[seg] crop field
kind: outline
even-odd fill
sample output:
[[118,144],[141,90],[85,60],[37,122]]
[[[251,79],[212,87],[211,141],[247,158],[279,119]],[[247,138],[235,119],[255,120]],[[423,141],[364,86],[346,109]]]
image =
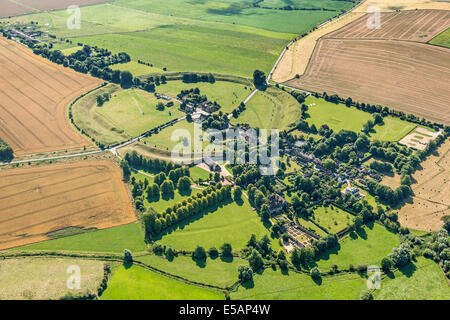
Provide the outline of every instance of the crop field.
[[321,206],[314,209],[314,213],[310,220],[312,220],[330,233],[336,233],[346,228],[348,224],[353,224],[354,217],[350,214],[332,205],[327,207]]
[[9,248],[50,239],[48,233],[72,227],[102,229],[124,224],[137,220],[136,219],[125,185],[121,182],[121,174],[117,166],[109,162],[103,161],[87,161],[80,163],[57,165],[26,169],[6,170],[0,172],[0,249]]
[[[105,144],[110,144],[115,143],[138,136],[151,129],[155,128],[172,120],[182,117],[185,114],[178,110],[178,104],[160,111],[156,109],[157,103],[164,100],[158,100],[154,95],[139,89],[130,89],[124,90],[115,85],[111,85],[95,91],[84,97],[75,103],[72,108],[75,123],[92,137]],[[106,101],[102,106],[98,106],[96,100],[97,95],[100,95],[108,91],[111,95],[110,101]]]
[[330,270],[332,265],[335,264],[341,269],[347,269],[351,263],[356,267],[358,264],[375,265],[379,265],[382,259],[392,252],[392,249],[399,246],[399,236],[389,231],[382,225],[375,223],[356,232],[353,232],[344,239],[340,241],[338,246],[321,255],[319,260],[316,263],[319,269],[325,272]]
[[193,281],[224,287],[230,286],[236,282],[238,278],[238,267],[241,265],[246,265],[248,261],[237,258],[233,258],[233,261],[223,261],[220,257],[213,259],[207,258],[204,264],[199,264],[189,256],[184,256],[180,255],[171,261],[167,260],[166,258],[154,255],[147,255],[135,258],[140,261],[156,268],[187,279]]
[[401,40],[406,40],[422,42],[427,42],[439,33],[446,29],[450,26],[450,12],[443,10],[420,10],[416,11],[409,11],[382,13],[380,17],[381,25],[379,29],[371,29],[367,28],[367,22],[370,12],[353,22],[338,30],[328,34],[323,38],[358,39],[362,39]]
[[9,0],[0,0],[0,18],[26,14],[34,11],[32,9],[21,5],[16,2],[13,2]]
[[393,277],[387,277],[382,280],[380,289],[375,291],[374,296],[376,300],[448,300],[450,293],[450,288],[445,277],[439,267],[434,261],[419,257],[416,262],[407,265],[394,273]]
[[221,300],[225,297],[219,292],[193,286],[181,282],[145,269],[137,266],[133,266],[126,268],[123,266],[118,266],[113,272],[111,279],[109,280],[108,287],[100,298],[104,300],[196,300]]
[[[253,211],[247,200],[244,200],[242,204],[238,204],[234,202],[219,208],[215,211],[209,212],[198,220],[189,221],[169,234],[162,236],[160,243],[164,245],[171,246],[175,249],[180,250],[194,250],[198,244],[206,248],[214,247],[219,248],[223,243],[227,242],[231,244],[234,250],[238,250],[242,248],[246,245],[252,234],[256,235],[258,239],[265,235],[270,233],[262,223],[256,211]],[[274,239],[273,243],[278,243]]]
[[231,299],[248,300],[358,300],[361,291],[367,288],[365,279],[356,274],[347,274],[323,278],[318,284],[308,275],[295,273],[290,271],[288,275],[280,273],[280,270],[274,271],[270,269],[266,269],[261,275],[257,274],[254,277],[254,286],[247,286],[249,287],[240,286],[237,291],[231,294]]
[[412,131],[416,125],[412,123],[396,118],[388,116],[383,118],[384,124],[380,126],[381,125],[376,125],[370,133],[370,138],[375,140],[386,141],[398,141],[405,137],[408,133]]
[[400,209],[399,214],[399,221],[403,226],[417,230],[429,231],[434,230],[438,230],[443,224],[441,217],[450,214],[450,141],[447,140],[437,151],[437,153],[430,156],[421,164],[422,169],[417,171],[413,174],[413,178],[416,182],[412,187],[414,194],[412,201]]
[[[5,259],[0,262],[0,280],[2,284],[0,288],[0,300],[44,300],[49,299],[53,300],[71,296],[73,297],[82,296],[90,293],[95,295],[103,277],[103,262],[83,259],[67,259],[57,258],[53,259],[41,258],[17,258],[13,259]],[[74,265],[78,266],[81,271],[81,288],[72,290],[67,289],[68,268]]]
[[314,124],[318,130],[324,123],[330,127],[334,132],[338,132],[342,130],[348,130],[356,132],[359,132],[367,121],[373,119],[372,115],[370,113],[364,112],[355,108],[348,107],[343,104],[337,104],[330,102],[328,102],[323,99],[312,97],[308,97],[305,101],[305,105],[311,105],[306,112],[311,116],[306,120],[310,125]]
[[91,230],[78,234],[18,247],[10,249],[16,251],[58,251],[81,252],[123,253],[124,249],[128,249],[134,253],[145,251],[147,247],[144,241],[144,235],[138,224],[133,222],[128,224],[123,225],[100,230]]
[[36,56],[29,50],[14,42],[1,37],[0,42],[0,63],[2,67],[0,91],[0,120],[2,124],[0,128],[0,136],[9,143],[17,155],[70,149],[90,145],[87,141],[72,129],[66,116],[66,108],[69,102],[82,93],[100,84],[99,80],[67,69]]
[[287,81],[288,85],[319,92],[325,91],[329,94],[338,94],[342,97],[352,97],[354,101],[379,104],[442,123],[450,124],[450,116],[447,110],[450,88],[449,82],[441,80],[450,74],[450,54],[447,49],[420,43],[404,41],[364,40],[322,39],[317,45],[306,73],[303,78]]
[[246,109],[239,115],[237,119],[231,117],[231,123],[249,124],[252,128],[271,129],[287,129],[297,121],[301,114],[301,105],[289,94],[279,90],[269,87],[264,92],[258,91],[246,105]]
[[431,44],[440,46],[448,48],[450,48],[450,28],[449,28],[428,42]]
[[188,90],[194,88],[198,88],[201,95],[206,95],[209,101],[216,101],[222,108],[218,110],[227,113],[231,113],[249,95],[254,88],[250,81],[247,86],[239,83],[224,81],[217,81],[213,84],[204,82],[192,83],[185,83],[180,80],[176,80],[174,81],[168,81],[167,84],[162,84],[156,88],[156,92],[165,94],[171,97],[175,97],[183,90]]

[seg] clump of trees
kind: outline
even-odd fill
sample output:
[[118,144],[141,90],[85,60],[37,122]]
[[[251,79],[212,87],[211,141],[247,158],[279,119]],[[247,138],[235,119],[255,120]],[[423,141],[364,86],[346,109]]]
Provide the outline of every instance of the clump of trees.
[[259,70],[255,70],[253,74],[253,80],[255,87],[260,88],[265,88],[266,84],[266,76],[264,72]]
[[13,149],[9,146],[10,145],[0,138],[0,161],[11,161],[14,157]]
[[200,75],[202,74],[190,73],[184,73],[182,77],[182,81],[186,83],[191,83],[204,82],[215,83],[216,80],[215,79],[214,75],[210,73],[206,75],[206,74]]

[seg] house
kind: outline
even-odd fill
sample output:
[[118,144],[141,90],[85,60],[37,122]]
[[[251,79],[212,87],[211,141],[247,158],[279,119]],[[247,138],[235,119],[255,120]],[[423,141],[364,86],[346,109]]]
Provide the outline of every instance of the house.
[[286,203],[285,199],[278,194],[274,193],[270,195],[269,194],[268,200],[267,198],[269,205],[269,209],[271,214],[274,215],[278,214],[282,212],[286,204]]
[[352,195],[357,198],[360,198],[360,194],[359,189],[354,187],[350,187],[345,190],[345,193],[348,193]]

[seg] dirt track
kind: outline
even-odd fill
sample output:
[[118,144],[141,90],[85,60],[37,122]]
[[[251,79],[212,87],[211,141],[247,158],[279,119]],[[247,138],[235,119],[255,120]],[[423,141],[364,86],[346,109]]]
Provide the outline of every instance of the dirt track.
[[67,68],[57,65],[35,55],[29,50],[13,41],[0,38],[0,106],[0,136],[12,146],[16,155],[71,149],[86,146],[91,144],[82,137],[70,126],[66,113],[66,108],[70,101],[85,92],[99,85],[101,81],[90,76],[75,72]]
[[110,161],[86,161],[79,163],[56,165],[26,169],[5,170],[0,172],[0,249],[8,248],[41,241],[48,240],[46,233],[70,227],[96,228],[103,229],[132,222],[136,219],[126,187],[121,181],[121,173],[118,167]]
[[448,103],[450,99],[450,50],[417,42],[386,40],[321,39],[316,47],[312,59],[304,76],[300,78],[286,82],[287,85],[317,92],[326,92],[330,94],[337,94],[343,98],[352,97],[354,101],[384,105],[393,109],[415,114],[426,119],[450,125],[450,114],[448,110]]

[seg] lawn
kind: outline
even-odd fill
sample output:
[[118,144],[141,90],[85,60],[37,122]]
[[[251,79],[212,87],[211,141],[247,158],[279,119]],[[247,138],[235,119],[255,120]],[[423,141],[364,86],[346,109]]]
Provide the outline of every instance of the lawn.
[[246,86],[242,84],[228,81],[217,81],[213,84],[205,82],[191,83],[185,83],[180,80],[169,81],[165,84],[162,84],[156,88],[157,92],[166,94],[172,97],[176,97],[180,92],[182,90],[188,90],[192,88],[200,88],[200,95],[206,95],[209,101],[216,101],[221,107],[220,111],[224,113],[231,113],[251,92],[252,85],[250,83]]
[[96,231],[90,231],[76,235],[47,241],[15,248],[10,250],[19,251],[31,251],[36,250],[57,251],[104,252],[123,253],[124,249],[128,249],[134,252],[140,252],[146,250],[147,247],[144,241],[144,235],[140,228],[139,224],[135,223],[125,225]]
[[197,166],[194,166],[190,168],[190,174],[191,178],[195,181],[197,181],[200,179],[205,180],[209,180],[210,174],[211,173]]
[[[103,278],[103,262],[99,261],[83,259],[45,258],[28,257],[24,258],[5,259],[1,261],[0,276],[1,281],[0,292],[0,300],[57,300],[67,296],[77,297],[89,294],[97,294],[97,290]],[[80,268],[81,284],[81,288],[70,290],[67,286],[67,282],[70,275],[68,272],[70,266],[76,266]]]
[[[227,242],[231,244],[234,250],[238,250],[242,248],[246,245],[252,234],[256,235],[258,239],[265,235],[269,235],[269,231],[263,225],[260,218],[255,211],[253,211],[247,200],[243,197],[244,201],[240,204],[233,202],[217,209],[216,211],[208,213],[199,219],[197,217],[186,224],[182,224],[181,227],[162,237],[159,242],[164,245],[171,246],[176,249],[181,250],[193,250],[197,245],[201,245],[207,249],[213,246],[219,248],[222,244]],[[278,241],[274,239],[273,244],[278,247]]]
[[113,270],[112,276],[109,281],[107,288],[101,297],[104,300],[220,300],[225,297],[219,292],[205,289],[189,285],[184,283],[137,266],[133,266],[126,268],[122,265]]
[[330,233],[336,233],[346,228],[348,225],[353,223],[354,217],[350,214],[332,205],[326,207],[324,206],[320,206],[314,209],[314,213],[310,219],[312,220]]
[[384,117],[384,125],[380,126],[376,125],[373,130],[376,132],[370,132],[370,138],[375,140],[386,141],[399,141],[410,132],[413,130],[416,125],[412,123],[396,118],[391,117]]
[[374,296],[376,300],[450,300],[450,288],[442,272],[439,267],[434,261],[419,257],[416,262],[409,264],[398,271],[382,280],[380,289],[374,292]]
[[298,218],[298,221],[301,226],[306,229],[311,231],[321,237],[325,236],[328,234],[312,222],[310,220],[302,218]]
[[134,259],[174,275],[182,277],[192,281],[218,286],[223,288],[233,285],[238,279],[238,267],[241,265],[248,265],[247,261],[235,258],[231,262],[227,261],[225,262],[220,258],[213,259],[208,258],[204,264],[199,263],[195,261],[190,257],[181,255],[170,261],[162,257],[154,255],[149,255],[140,257]]
[[324,277],[316,283],[309,275],[303,274],[298,274],[290,271],[288,275],[281,274],[280,270],[274,271],[271,269],[266,269],[261,276],[258,274],[254,275],[254,284],[246,287],[240,286],[236,292],[232,292],[231,299],[254,300],[359,300],[361,291],[366,289],[366,280],[358,275],[354,274],[339,275],[331,277]]
[[269,87],[264,92],[260,91],[256,93],[246,105],[246,109],[239,115],[237,119],[233,118],[231,119],[231,123],[235,124],[239,123],[244,124],[249,124],[252,128],[269,129],[288,129],[289,127],[297,122],[301,115],[301,105],[289,94],[283,91],[273,87]]
[[360,131],[368,120],[373,120],[373,116],[369,113],[364,112],[353,107],[348,107],[343,104],[337,104],[325,101],[324,99],[312,97],[308,97],[305,102],[306,105],[311,105],[307,112],[311,116],[306,120],[310,125],[314,124],[318,130],[324,123],[335,132],[339,132],[341,130],[348,130],[356,132]]
[[353,264],[356,268],[357,264],[376,265],[380,265],[382,259],[392,252],[392,249],[399,246],[399,236],[389,231],[383,226],[376,223],[370,226],[367,226],[361,231],[351,233],[345,239],[340,241],[338,246],[321,256],[321,259],[316,262],[320,270],[325,271],[329,271],[332,265],[335,264],[342,269],[348,269],[349,265]]
[[450,48],[450,27],[443,32],[436,36],[436,37],[429,41],[429,43],[440,46],[448,48]]

